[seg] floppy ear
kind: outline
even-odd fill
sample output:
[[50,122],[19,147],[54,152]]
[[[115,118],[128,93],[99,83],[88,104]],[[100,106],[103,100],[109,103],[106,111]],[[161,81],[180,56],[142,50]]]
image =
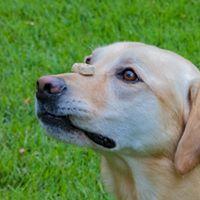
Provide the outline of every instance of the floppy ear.
[[189,117],[187,122],[185,128],[184,132],[178,144],[177,149],[175,155],[175,167],[179,173],[184,174],[191,170],[193,168],[199,163],[200,163],[200,80],[194,82],[191,86],[189,91],[190,109]]

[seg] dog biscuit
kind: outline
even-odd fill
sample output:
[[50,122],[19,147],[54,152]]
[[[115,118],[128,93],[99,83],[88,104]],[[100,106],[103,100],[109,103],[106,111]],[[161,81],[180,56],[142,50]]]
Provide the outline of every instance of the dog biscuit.
[[94,65],[90,65],[85,63],[77,63],[73,64],[72,68],[72,72],[78,73],[83,75],[87,75],[89,76],[94,75],[95,71],[95,67]]

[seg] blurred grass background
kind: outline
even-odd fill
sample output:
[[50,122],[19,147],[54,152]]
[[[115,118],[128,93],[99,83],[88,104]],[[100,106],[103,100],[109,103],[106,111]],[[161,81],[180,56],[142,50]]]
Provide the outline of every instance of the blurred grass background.
[[51,199],[88,200],[111,199],[101,184],[99,170],[99,157],[91,150],[76,147],[58,142],[44,135],[35,117],[34,107],[35,82],[40,75],[62,73],[68,71],[73,63],[80,61],[96,47],[117,41],[139,41],[151,44],[177,52],[190,60],[200,67],[200,0],[119,0],[115,1],[107,0],[102,1],[98,0],[69,0],[65,1],[57,0],[8,0],[0,2],[0,199],[32,199]]

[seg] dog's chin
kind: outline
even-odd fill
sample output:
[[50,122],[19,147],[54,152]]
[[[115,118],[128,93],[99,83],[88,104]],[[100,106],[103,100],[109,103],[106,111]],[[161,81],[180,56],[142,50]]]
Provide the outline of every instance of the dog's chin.
[[39,119],[44,127],[50,135],[64,141],[82,146],[87,146],[91,144],[95,144],[94,148],[99,146],[108,149],[112,149],[116,147],[116,144],[114,140],[98,133],[94,133],[84,130],[79,127],[75,126],[70,119],[69,115],[65,116],[57,116],[53,114],[46,112],[42,113],[37,113]]

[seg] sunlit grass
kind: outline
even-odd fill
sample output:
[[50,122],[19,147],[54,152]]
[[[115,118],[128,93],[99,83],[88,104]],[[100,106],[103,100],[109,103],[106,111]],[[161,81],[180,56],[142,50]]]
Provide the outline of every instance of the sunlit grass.
[[83,199],[88,200],[111,199],[105,191],[100,180],[99,164],[100,158],[93,151],[76,147],[58,142],[44,135],[35,117],[34,110],[34,98],[35,82],[39,76],[46,74],[54,74],[69,71],[73,62],[82,61],[83,57],[90,53],[93,48],[116,41],[139,41],[155,45],[172,50],[191,60],[195,65],[200,66],[199,48],[200,44],[200,0],[179,0],[175,1],[167,0],[139,0],[95,1],[67,0],[69,1],[39,0],[27,1],[8,0],[0,2],[0,150],[0,199],[73,199]]

